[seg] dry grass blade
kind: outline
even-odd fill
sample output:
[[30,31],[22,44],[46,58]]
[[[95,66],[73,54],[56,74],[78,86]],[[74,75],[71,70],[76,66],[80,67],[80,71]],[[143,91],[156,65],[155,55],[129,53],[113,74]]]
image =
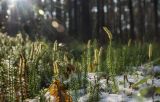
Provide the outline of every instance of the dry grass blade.
[[152,56],[152,44],[149,44],[149,49],[148,53],[149,59],[150,60]]
[[108,28],[107,27],[103,27],[104,30],[107,34],[110,40],[112,40],[112,34]]

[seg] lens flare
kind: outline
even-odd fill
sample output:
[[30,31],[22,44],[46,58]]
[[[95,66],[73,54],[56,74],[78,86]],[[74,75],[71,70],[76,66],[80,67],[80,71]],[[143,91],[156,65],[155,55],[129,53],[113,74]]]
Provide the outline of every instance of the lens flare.
[[57,21],[53,21],[52,24],[52,25],[54,28],[58,28],[59,27],[59,23]]
[[38,11],[40,15],[44,15],[44,11],[40,9],[39,11]]

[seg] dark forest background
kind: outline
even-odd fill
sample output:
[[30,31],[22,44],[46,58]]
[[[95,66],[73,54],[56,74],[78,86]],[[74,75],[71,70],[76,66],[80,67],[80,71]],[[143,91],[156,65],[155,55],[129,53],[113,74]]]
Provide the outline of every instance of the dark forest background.
[[0,31],[9,35],[14,36],[18,33],[22,33],[24,35],[29,35],[31,39],[35,39],[38,37],[46,38],[47,40],[52,41],[57,40],[65,42],[72,40],[84,41],[88,41],[90,39],[97,39],[101,44],[107,41],[105,32],[102,30],[105,25],[113,34],[113,40],[122,42],[126,42],[130,39],[141,42],[148,41],[159,41],[160,33],[160,2],[159,0],[0,0]]

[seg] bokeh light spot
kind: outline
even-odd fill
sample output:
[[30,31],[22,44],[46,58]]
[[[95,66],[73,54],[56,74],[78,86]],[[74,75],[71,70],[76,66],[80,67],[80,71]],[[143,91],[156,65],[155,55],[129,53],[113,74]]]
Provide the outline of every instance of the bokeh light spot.
[[59,23],[57,21],[53,21],[52,24],[53,27],[57,29],[59,27]]
[[40,9],[39,11],[38,11],[40,15],[44,15],[44,11]]

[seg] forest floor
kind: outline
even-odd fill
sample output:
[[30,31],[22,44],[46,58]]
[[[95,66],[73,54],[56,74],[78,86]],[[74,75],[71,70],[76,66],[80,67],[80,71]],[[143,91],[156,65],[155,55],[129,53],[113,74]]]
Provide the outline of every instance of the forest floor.
[[0,98],[0,102],[60,102],[58,101],[65,102],[156,102],[160,101],[160,54],[158,50],[160,48],[159,44],[155,43],[147,43],[133,42],[132,43],[130,39],[127,44],[118,44],[110,39],[110,41],[104,46],[100,46],[96,40],[89,40],[87,44],[76,42],[70,45],[59,43],[56,41],[53,43],[45,41],[38,40],[32,41],[27,38],[24,40],[21,34],[19,34],[15,37],[10,37],[4,34],[0,34]]
[[[72,96],[72,101],[75,102],[118,102],[159,102],[160,100],[160,77],[152,77],[149,75],[148,75],[143,71],[144,67],[140,66],[138,71],[136,71],[136,74],[132,75],[125,75],[115,76],[116,83],[118,92],[114,93],[109,92],[111,91],[113,87],[109,85],[113,85],[113,81],[107,79],[107,77],[103,74],[102,76],[102,73],[88,73],[87,75],[87,79],[89,82],[92,89],[91,88],[92,91],[88,93],[85,92],[85,88],[84,90],[83,88],[75,91],[69,91],[71,96]],[[49,92],[45,93],[46,102],[56,102],[55,97],[49,94]],[[160,73],[160,66],[155,66],[153,67],[154,73]],[[28,102],[38,102],[38,99],[32,99],[29,101],[25,101]],[[70,83],[71,80],[69,79],[65,81]],[[75,74],[71,76],[73,77],[77,77],[77,75]],[[98,95],[98,101],[96,98],[97,96],[95,95]],[[125,78],[126,76],[126,80]],[[107,89],[107,93],[106,91]]]

